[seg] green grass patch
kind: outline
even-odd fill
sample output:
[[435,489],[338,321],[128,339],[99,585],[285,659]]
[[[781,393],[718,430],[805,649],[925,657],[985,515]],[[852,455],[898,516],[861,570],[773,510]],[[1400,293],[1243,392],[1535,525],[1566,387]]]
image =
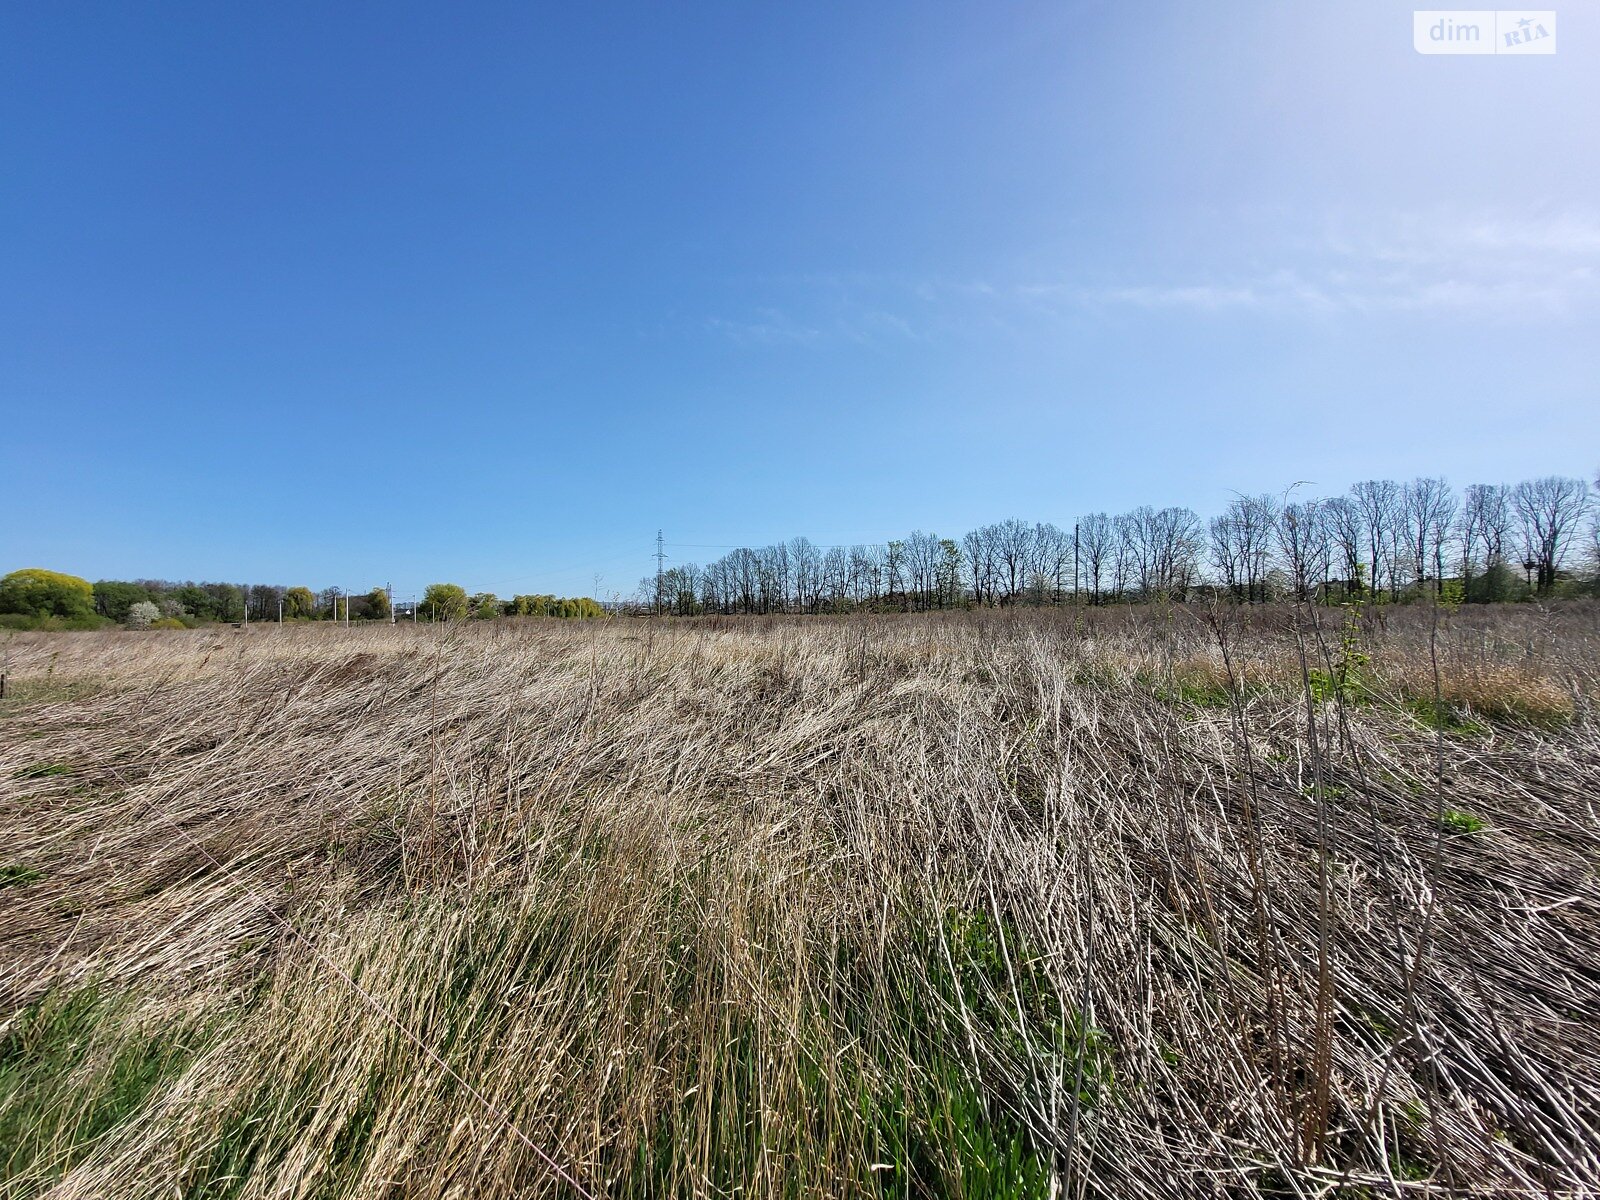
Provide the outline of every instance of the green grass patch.
[[1439,819],[1439,824],[1448,834],[1469,835],[1481,832],[1488,827],[1484,820],[1472,813],[1457,809],[1446,809]]
[[1464,736],[1483,736],[1490,731],[1489,726],[1453,705],[1430,697],[1414,699],[1408,705],[1409,712],[1422,724],[1431,729]]
[[72,774],[73,769],[70,765],[61,763],[52,763],[45,762],[30,765],[22,768],[15,772],[13,778],[27,780]]
[[36,882],[43,878],[43,873],[33,868],[20,864],[13,863],[0,866],[0,889],[15,886],[26,886]]
[[106,680],[96,676],[68,676],[45,675],[33,677],[7,679],[5,698],[0,698],[0,715],[9,715],[37,705],[84,700],[103,693],[107,690]]
[[45,1189],[91,1151],[96,1143],[135,1116],[194,1056],[199,1031],[175,1025],[138,1022],[126,1003],[91,986],[63,994],[52,994],[28,1006],[13,1018],[0,1042],[0,1181],[4,1194],[27,1194]]
[[1168,704],[1180,704],[1203,708],[1227,708],[1231,706],[1231,694],[1227,688],[1215,684],[1194,682],[1162,686],[1155,691],[1157,698]]

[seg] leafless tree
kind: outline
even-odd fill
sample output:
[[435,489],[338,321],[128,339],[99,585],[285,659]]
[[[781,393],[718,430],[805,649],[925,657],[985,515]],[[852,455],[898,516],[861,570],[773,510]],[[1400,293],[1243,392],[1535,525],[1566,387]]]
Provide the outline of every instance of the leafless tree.
[[822,557],[816,546],[803,536],[792,539],[787,546],[787,558],[793,582],[793,598],[796,609],[801,612],[816,612],[820,600]]
[[1394,594],[1396,581],[1394,561],[1398,525],[1400,492],[1398,485],[1389,480],[1368,480],[1355,484],[1350,495],[1359,509],[1366,539],[1371,585],[1374,592],[1378,591],[1385,567],[1388,569],[1390,592]]
[[1278,542],[1297,599],[1304,601],[1313,597],[1320,583],[1324,582],[1329,574],[1333,540],[1330,535],[1330,526],[1327,501],[1310,500],[1285,504],[1276,525]]
[[1436,592],[1442,585],[1443,544],[1455,518],[1456,500],[1447,482],[1442,478],[1421,477],[1404,486],[1400,496],[1400,522],[1409,556],[1408,565],[1419,588],[1424,584],[1432,565]]
[[1464,589],[1471,595],[1474,568],[1481,565],[1485,578],[1498,574],[1504,567],[1506,550],[1514,525],[1511,489],[1501,484],[1474,484],[1467,487],[1457,524],[1462,556],[1462,576]]
[[1569,542],[1580,526],[1588,507],[1588,487],[1585,481],[1566,477],[1550,476],[1518,484],[1513,494],[1513,506],[1521,525],[1528,560],[1535,564],[1537,589],[1540,595],[1547,595],[1555,584],[1557,572],[1564,562]]
[[982,605],[994,602],[995,596],[995,560],[994,547],[989,534],[990,526],[983,526],[968,532],[963,539],[963,547],[968,563],[968,571],[972,580],[974,599],[977,604]]
[[1236,598],[1252,602],[1266,599],[1266,576],[1275,533],[1276,506],[1271,496],[1236,497],[1224,513],[1210,522],[1209,529],[1212,560],[1222,574],[1224,584],[1232,590]]
[[1032,582],[1039,602],[1059,603],[1064,593],[1073,555],[1072,536],[1052,523],[1041,523],[1034,525],[1031,548],[1032,552],[1031,567]]
[[1033,528],[1021,520],[1011,519],[990,527],[989,533],[994,549],[997,579],[1002,590],[1001,604],[1013,604],[1027,583],[1033,545]]
[[1114,554],[1115,535],[1111,519],[1103,512],[1095,512],[1084,517],[1079,523],[1079,543],[1080,565],[1091,591],[1091,603],[1098,605],[1102,602],[1103,589],[1110,571]]
[[1363,554],[1365,543],[1365,530],[1360,507],[1352,497],[1342,496],[1322,501],[1322,507],[1329,534],[1343,571],[1346,590],[1353,593],[1361,590]]

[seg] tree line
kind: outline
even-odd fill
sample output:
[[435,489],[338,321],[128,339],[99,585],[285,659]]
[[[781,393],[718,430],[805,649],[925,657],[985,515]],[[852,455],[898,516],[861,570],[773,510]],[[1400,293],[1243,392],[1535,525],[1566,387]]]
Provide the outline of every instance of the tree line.
[[502,601],[490,593],[469,594],[456,584],[430,584],[421,603],[394,603],[387,589],[378,586],[362,594],[329,587],[317,592],[303,586],[145,580],[102,580],[92,583],[73,575],[29,567],[0,577],[0,628],[47,628],[90,629],[115,624],[137,629],[194,627],[212,623],[409,620],[438,621],[509,616],[544,616],[577,620],[607,615],[603,607],[590,597],[568,598],[547,594],[521,595]]
[[1583,479],[1549,476],[1513,484],[1474,484],[1457,493],[1443,478],[1362,481],[1342,495],[1320,498],[1262,495],[1236,497],[1219,515],[1205,521],[1190,508],[1144,506],[1121,514],[1090,512],[1069,528],[1014,519],[982,526],[957,539],[921,531],[881,544],[819,546],[804,537],[759,548],[738,548],[709,564],[683,563],[639,581],[639,607],[679,615],[943,608],[1074,602],[1101,604],[1219,596],[1245,603],[1286,599],[1335,604],[1351,598],[1397,603],[1435,595],[1473,604],[1594,592],[1600,572],[1600,534],[1594,493]]

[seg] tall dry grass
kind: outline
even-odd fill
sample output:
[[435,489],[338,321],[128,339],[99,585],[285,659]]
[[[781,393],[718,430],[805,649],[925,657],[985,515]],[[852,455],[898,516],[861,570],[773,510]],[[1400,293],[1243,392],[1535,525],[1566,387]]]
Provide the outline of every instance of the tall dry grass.
[[[13,692],[0,726],[0,1195],[70,1197],[1593,1195],[1600,1185],[1599,742],[1589,715],[1600,673],[1594,611],[1369,615],[1350,633],[1333,613],[1147,610],[906,618],[638,622],[19,636],[10,642]],[[1346,686],[1327,686],[1355,646],[1364,660]]]

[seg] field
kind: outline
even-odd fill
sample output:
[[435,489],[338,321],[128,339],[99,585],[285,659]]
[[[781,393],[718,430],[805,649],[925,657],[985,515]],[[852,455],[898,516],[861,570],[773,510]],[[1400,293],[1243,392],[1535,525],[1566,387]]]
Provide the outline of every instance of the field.
[[1199,1196],[1600,1195],[1600,735],[1600,609],[1525,606],[1471,610],[1120,609],[835,618],[479,622],[459,626],[285,627],[12,636],[0,719],[0,1197]]

